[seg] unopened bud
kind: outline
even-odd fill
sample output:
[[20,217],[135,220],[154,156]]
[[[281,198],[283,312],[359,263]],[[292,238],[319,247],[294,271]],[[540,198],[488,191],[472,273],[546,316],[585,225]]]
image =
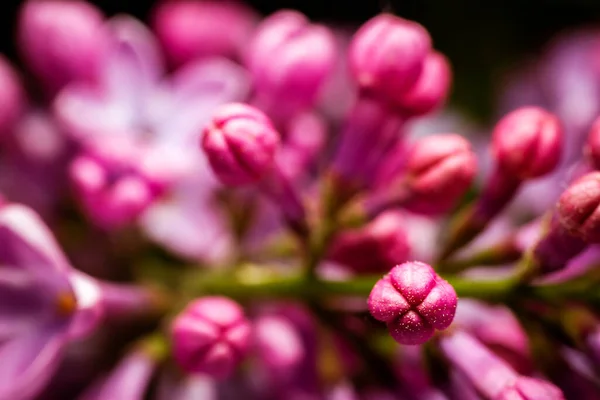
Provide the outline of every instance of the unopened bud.
[[427,31],[418,23],[400,18],[390,14],[381,14],[366,22],[354,35],[349,51],[349,59],[351,70],[360,88],[376,96],[392,103],[397,104],[411,87],[415,85],[423,68],[425,60],[431,49],[431,40]]
[[432,337],[435,329],[442,330],[447,328],[451,323],[455,314],[457,303],[457,294],[451,285],[436,274],[432,267],[427,264],[419,262],[407,262],[395,267],[375,285],[369,297],[368,302],[370,313],[376,319],[386,323],[393,338],[399,343],[412,345],[424,343]]
[[279,135],[267,117],[260,111],[250,106],[243,104],[234,103],[222,106],[215,114],[211,122],[204,130],[201,143],[214,172],[223,184],[230,186],[237,186],[256,183],[263,179],[273,168],[276,151],[280,143]]
[[558,120],[554,115],[538,107],[522,107],[508,114],[499,121],[494,130],[493,135],[492,150],[500,169],[513,175],[523,180],[540,177],[552,171],[558,163],[561,155],[563,136],[562,129]]

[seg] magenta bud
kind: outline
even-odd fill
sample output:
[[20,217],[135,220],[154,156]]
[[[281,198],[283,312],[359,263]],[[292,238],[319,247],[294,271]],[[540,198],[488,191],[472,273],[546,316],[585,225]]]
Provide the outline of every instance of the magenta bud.
[[242,360],[248,349],[250,338],[250,324],[244,315],[242,308],[232,300],[224,297],[205,297],[196,300],[189,304],[174,320],[171,327],[173,354],[176,361],[185,372],[192,373],[203,373],[221,379],[228,377]]
[[106,38],[103,30],[104,18],[100,11],[90,3],[82,1],[48,0],[28,0],[22,8],[19,19],[18,30],[19,47],[26,62],[31,69],[47,86],[50,91],[54,92],[72,80],[83,79],[93,79],[96,75],[99,64],[106,51]]
[[600,117],[594,123],[591,128],[588,136],[587,141],[585,148],[585,152],[592,165],[596,170],[600,169]]
[[413,211],[424,213],[442,213],[449,210],[460,197],[464,194],[471,184],[477,170],[477,161],[469,142],[458,134],[442,134],[429,136],[419,140],[409,152],[406,171],[411,201],[405,206]]
[[254,321],[254,342],[258,356],[266,368],[268,373],[279,379],[289,379],[299,367],[306,355],[300,332],[288,318],[276,315],[266,315],[260,317]]
[[507,387],[494,398],[496,400],[564,400],[565,397],[560,389],[549,382],[534,378],[523,376],[519,376],[512,386]]
[[390,14],[380,14],[367,22],[357,31],[352,40],[349,51],[349,61],[351,70],[359,86],[363,89],[394,104],[402,103],[402,98],[411,87],[415,85],[423,68],[425,60],[431,49],[431,40],[427,31],[418,23],[406,20]]
[[174,1],[163,1],[155,9],[153,15],[153,27],[164,48],[166,54],[173,65],[179,66],[197,58],[215,56],[237,57],[250,38],[256,22],[256,15],[240,2],[231,1],[197,0],[178,0]]
[[0,54],[0,137],[12,129],[23,111],[25,104],[25,98],[19,77],[7,60]]
[[264,20],[259,27],[253,39],[247,54],[247,62],[250,70],[253,75],[259,96],[269,97],[267,108],[276,107],[275,111],[283,107],[296,109],[308,106],[313,102],[320,89],[332,70],[335,62],[335,41],[332,33],[324,26],[313,24],[302,14],[296,11],[284,10],[276,13]]
[[347,266],[354,271],[360,273],[374,273],[388,271],[395,265],[405,262],[409,258],[411,251],[408,236],[405,230],[406,222],[400,213],[389,211],[382,214],[363,228],[344,232],[338,235],[331,247],[328,258],[334,261]]
[[497,400],[547,400],[560,400],[564,399],[563,395],[560,390],[548,382],[538,379],[521,376],[506,362],[468,333],[463,331],[457,331],[449,335],[445,335],[440,338],[440,349],[451,364],[466,376],[475,388],[486,398]]
[[135,221],[157,198],[163,191],[163,183],[153,179],[150,174],[143,171],[130,160],[137,160],[136,154],[126,150],[126,145],[118,148],[106,141],[102,143],[106,148],[89,149],[85,154],[77,156],[72,162],[69,169],[70,177],[79,200],[89,218],[101,228],[109,230],[122,227]]
[[376,319],[386,323],[393,338],[401,344],[412,345],[424,343],[432,337],[435,329],[442,330],[447,328],[451,323],[455,314],[457,303],[457,294],[451,285],[436,274],[432,267],[427,264],[419,262],[407,262],[396,266],[375,285],[368,299],[368,304],[371,315]]
[[600,172],[591,172],[581,177],[571,184],[562,194],[559,199],[558,204],[557,213],[560,224],[572,234],[583,239],[589,243],[600,243]]
[[447,97],[451,85],[452,75],[451,68],[449,63],[445,56],[437,52],[431,52],[427,56],[424,62],[423,68],[415,84],[406,93],[400,101],[403,112],[406,116],[420,116],[428,113],[441,106]]
[[493,134],[492,151],[500,169],[522,180],[540,177],[552,171],[557,165],[560,160],[563,137],[562,129],[558,120],[554,115],[538,107],[523,107],[509,113],[500,120],[495,127]]
[[223,184],[230,186],[240,186],[259,182],[273,169],[275,155],[280,143],[280,137],[265,114],[249,105],[234,103],[222,106],[214,115],[212,120],[204,130],[201,145],[208,158],[213,171]]

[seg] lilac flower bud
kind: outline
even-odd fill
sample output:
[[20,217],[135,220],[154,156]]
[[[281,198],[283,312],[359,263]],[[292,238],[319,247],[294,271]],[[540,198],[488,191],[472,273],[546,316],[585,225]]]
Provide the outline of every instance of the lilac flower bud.
[[523,180],[535,178],[545,175],[554,169],[560,160],[563,136],[562,129],[558,120],[554,115],[538,107],[522,107],[508,114],[501,119],[494,129],[493,135],[492,150],[500,169]]
[[165,185],[159,177],[154,177],[152,171],[146,171],[136,162],[144,158],[144,151],[123,141],[107,139],[98,147],[88,150],[74,159],[70,166],[70,176],[82,206],[92,221],[100,227],[109,230],[124,226],[132,222],[145,210],[151,205],[162,192]]
[[395,267],[375,285],[368,299],[368,304],[371,315],[379,321],[386,322],[392,336],[398,343],[410,345],[421,344],[432,338],[435,329],[442,330],[447,328],[451,323],[455,314],[457,303],[456,293],[451,285],[436,274],[432,267],[427,264],[419,262],[407,262]]
[[300,333],[291,321],[283,316],[273,315],[266,315],[260,317],[254,321],[254,338],[256,349],[262,363],[271,379],[281,380],[283,383],[290,380],[298,370],[305,357],[305,351]]
[[363,89],[385,100],[395,104],[402,103],[402,99],[406,92],[416,83],[423,68],[424,62],[431,48],[431,41],[428,33],[420,24],[388,14],[381,14],[368,21],[356,32],[350,46],[349,53],[350,68],[359,86]]
[[594,123],[591,128],[588,136],[587,141],[585,148],[585,152],[592,165],[596,170],[600,169],[600,117]]
[[335,60],[335,42],[332,33],[324,26],[311,24],[309,20],[299,12],[284,10],[276,13],[264,20],[255,34],[247,54],[248,67],[254,77],[259,98],[259,103],[265,102],[265,108],[277,114],[283,113],[288,115],[311,104],[315,99],[326,79],[333,68]]
[[24,95],[19,78],[16,73],[5,58],[0,55],[0,136],[10,131],[23,111],[25,100]]
[[588,247],[588,243],[580,237],[574,234],[554,217],[551,222],[546,234],[534,244],[532,253],[535,264],[536,271],[530,271],[542,275],[555,272],[564,269],[568,266],[569,261],[579,254]]
[[424,62],[423,68],[416,82],[401,99],[403,113],[407,116],[420,116],[428,113],[439,107],[443,103],[447,96],[451,83],[451,70],[449,62],[441,53],[435,52],[431,52],[427,56]]
[[463,195],[470,185],[476,173],[477,161],[469,142],[461,136],[454,134],[428,136],[418,141],[409,153],[405,171],[407,183],[410,193],[410,199],[406,207],[414,211],[422,213],[442,213],[450,209],[459,198]]
[[171,329],[173,352],[174,358],[185,371],[191,373],[204,373],[221,379],[230,375],[245,355],[249,344],[250,334],[250,325],[239,305],[230,299],[222,297],[206,297],[195,300],[187,306],[172,323]]
[[464,373],[481,394],[491,399],[507,400],[511,399],[538,400],[560,400],[564,398],[560,390],[550,383],[537,379],[521,376],[506,363],[473,337],[464,331],[457,331],[440,339],[440,348],[451,364]]
[[236,57],[247,43],[254,28],[256,17],[252,11],[244,6],[241,2],[205,0],[179,0],[175,1],[163,1],[155,9],[153,15],[153,27],[162,44],[167,56],[173,65],[179,66],[191,61],[196,58],[214,56]]
[[589,243],[600,243],[600,172],[591,172],[581,177],[571,184],[563,193],[559,199],[557,211],[558,218],[561,225],[574,235],[581,238]]
[[91,79],[96,76],[98,67],[106,49],[106,39],[102,33],[103,17],[100,11],[90,3],[79,1],[51,0],[29,0],[24,4],[19,18],[18,31],[19,49],[31,69],[47,86],[53,93],[72,80]]
[[259,182],[272,170],[276,151],[280,143],[279,133],[274,129],[269,120],[262,112],[248,105],[234,103],[225,105],[216,111],[210,124],[204,129],[201,144],[204,151],[214,172],[223,184],[230,186],[239,186]]
[[405,262],[409,257],[411,249],[405,229],[405,222],[400,213],[391,211],[383,213],[363,228],[344,232],[338,235],[329,252],[329,259],[347,266],[356,272],[363,273],[388,271],[395,265]]
[[277,157],[279,166],[286,177],[293,181],[297,181],[308,178],[326,144],[328,129],[325,119],[314,113],[302,113],[290,121],[286,130],[286,139]]

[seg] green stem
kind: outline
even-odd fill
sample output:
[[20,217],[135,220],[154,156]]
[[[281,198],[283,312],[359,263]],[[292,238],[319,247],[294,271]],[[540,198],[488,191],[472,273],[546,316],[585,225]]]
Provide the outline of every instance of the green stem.
[[[302,275],[291,275],[283,276],[266,273],[248,274],[243,273],[235,275],[202,275],[195,281],[188,282],[188,292],[194,296],[209,294],[218,294],[239,299],[259,299],[280,298],[312,300],[328,296],[345,296],[368,297],[376,282],[381,279],[381,275],[364,276],[348,280],[340,281],[318,279],[308,280]],[[446,278],[460,297],[471,297],[494,302],[502,301],[512,294],[516,284],[515,280],[511,278],[491,281],[476,281],[453,276]],[[254,267],[266,272],[266,268]]]

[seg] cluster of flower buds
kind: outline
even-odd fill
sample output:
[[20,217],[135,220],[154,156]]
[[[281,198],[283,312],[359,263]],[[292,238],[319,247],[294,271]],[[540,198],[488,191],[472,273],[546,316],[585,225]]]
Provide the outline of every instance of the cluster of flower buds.
[[18,50],[29,80],[27,88],[11,60],[0,58],[0,400],[63,399],[106,400],[268,399],[436,399],[547,400],[600,398],[600,298],[598,294],[600,250],[600,120],[566,104],[591,104],[586,92],[563,83],[600,76],[593,57],[599,37],[567,41],[547,61],[558,102],[534,98],[530,104],[513,103],[493,128],[487,155],[455,125],[417,136],[418,119],[432,121],[447,97],[452,80],[449,60],[435,49],[427,29],[416,22],[386,13],[373,17],[353,33],[313,22],[297,11],[282,10],[264,18],[240,2],[208,0],[163,0],[154,5],[150,27],[128,15],[109,17],[84,0],[28,0],[21,6],[17,28]]

